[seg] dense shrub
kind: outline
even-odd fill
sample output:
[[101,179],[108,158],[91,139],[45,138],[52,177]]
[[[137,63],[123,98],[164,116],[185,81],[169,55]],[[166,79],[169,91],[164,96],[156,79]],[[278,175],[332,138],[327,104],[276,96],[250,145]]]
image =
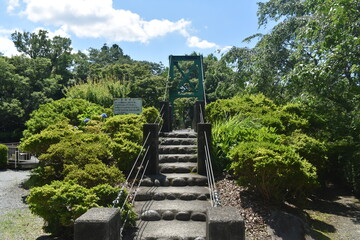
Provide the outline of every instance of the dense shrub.
[[117,115],[110,118],[102,125],[102,130],[106,133],[107,133],[113,138],[127,139],[133,142],[140,143],[142,140],[142,126],[145,122],[144,116],[140,115],[132,114],[128,114],[126,115]]
[[240,97],[235,97],[231,99],[219,100],[208,105],[206,109],[207,113],[207,117],[210,122],[213,123],[221,121],[226,121],[234,116],[244,119],[251,118],[252,121],[257,122],[264,126],[274,128],[278,134],[288,134],[297,129],[307,128],[308,124],[308,121],[296,114],[300,111],[300,106],[295,104],[284,105],[283,107],[275,105],[272,101],[260,94],[258,95],[247,95]]
[[0,169],[3,169],[7,167],[8,155],[8,149],[6,145],[0,144]]
[[25,124],[27,128],[23,134],[25,139],[29,137],[34,134],[40,133],[44,129],[53,124],[60,121],[68,119],[70,124],[74,126],[78,126],[82,124],[84,119],[89,118],[93,115],[99,115],[104,112],[107,112],[104,108],[100,106],[81,99],[66,99],[65,98],[55,101],[42,105],[29,116],[31,117]]
[[311,164],[304,160],[290,147],[285,146],[268,142],[245,142],[240,144],[231,151],[231,156],[233,160],[231,164],[231,168],[239,179],[239,183],[260,192],[265,199],[276,202],[280,202],[290,198],[301,199],[310,193],[317,185],[317,179],[316,170]]
[[98,200],[97,196],[84,187],[70,182],[53,181],[50,185],[44,185],[46,186],[32,188],[28,197],[27,198],[31,212],[43,218],[45,222],[44,231],[52,234],[59,235],[71,236],[75,219],[82,215],[89,209],[93,207],[99,207],[96,203]]
[[72,181],[82,186],[89,188],[94,187],[98,185],[104,184],[108,184],[112,186],[115,186],[125,181],[124,176],[121,171],[117,168],[112,166],[113,167],[109,167],[101,162],[96,164],[87,164],[83,169],[76,165],[65,165],[64,170],[64,177],[65,175],[64,181]]
[[145,123],[155,123],[155,121],[159,122],[161,120],[159,112],[155,107],[149,107],[147,108],[143,108],[142,115],[145,119]]
[[226,121],[220,122],[216,122],[213,126],[212,130],[213,148],[215,152],[215,158],[213,162],[215,169],[221,171],[225,169],[228,170],[230,166],[228,165],[231,161],[229,155],[230,151],[240,143],[244,141],[267,141],[275,143],[279,143],[281,140],[281,136],[275,133],[275,129],[273,128],[265,127],[255,119],[256,120],[250,119],[252,118],[243,119],[239,116],[235,116]]
[[236,97],[229,99],[218,100],[215,102],[208,104],[206,108],[206,116],[207,120],[213,123],[217,121],[228,120],[231,116],[240,115],[238,114],[247,115],[251,115],[255,114],[262,115],[270,112],[274,112],[277,108],[275,104],[271,100],[267,98],[261,94],[256,95],[246,95],[242,97]]
[[22,141],[19,147],[20,149],[39,155],[46,152],[49,147],[53,144],[60,142],[64,138],[71,135],[79,132],[75,127],[69,124],[69,120],[67,119],[62,121],[61,121],[51,125],[46,128],[39,133],[30,136]]
[[287,145],[293,147],[300,156],[309,162],[315,167],[320,178],[319,180],[324,180],[324,176],[328,169],[328,164],[327,149],[325,143],[319,141],[299,131],[295,131],[289,136],[288,136],[284,142]]
[[125,172],[129,172],[135,161],[142,147],[138,144],[127,140],[123,140],[121,144],[115,143],[112,147],[113,154],[115,161],[116,164],[118,168]]
[[[109,185],[99,185],[93,188],[88,189],[72,182],[67,182],[55,181],[50,184],[40,187],[36,187],[31,190],[27,200],[30,210],[35,214],[41,217],[45,220],[44,230],[49,233],[70,238],[73,233],[73,229],[74,221],[92,207],[97,207],[102,206],[106,207],[110,206],[120,190]],[[130,209],[130,223],[133,223],[135,214],[131,210],[129,205],[126,205],[126,209]],[[126,195],[125,191],[119,205],[122,205]]]
[[61,180],[64,176],[64,165],[75,165],[82,169],[88,164],[110,163],[114,159],[111,150],[112,142],[108,135],[104,134],[94,134],[78,133],[80,134],[75,134],[63,139],[58,143],[51,145],[47,152],[39,157],[39,160],[45,164],[54,168],[54,172],[57,179]]

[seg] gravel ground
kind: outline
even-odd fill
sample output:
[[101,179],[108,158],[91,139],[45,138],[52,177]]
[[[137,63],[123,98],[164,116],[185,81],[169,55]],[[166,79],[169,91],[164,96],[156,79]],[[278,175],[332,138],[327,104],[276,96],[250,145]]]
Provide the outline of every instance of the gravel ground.
[[28,178],[30,174],[30,170],[7,170],[5,171],[0,171],[0,215],[4,214],[10,210],[15,209],[27,208],[27,206],[24,201],[24,200],[28,193],[29,192],[20,186]]
[[272,212],[278,210],[288,212],[296,215],[303,219],[311,229],[310,234],[306,239],[333,240],[356,240],[360,239],[360,200],[351,195],[341,189],[328,188],[323,193],[319,193],[308,200],[307,206],[302,210],[290,204],[286,204],[283,206],[274,206],[260,199],[261,197],[243,187],[238,186],[235,181],[229,178],[226,178],[217,180],[217,186],[220,193],[221,202],[223,206],[231,206],[237,208],[243,217],[245,222],[246,236],[246,240],[266,240],[279,239],[268,234],[268,223]]

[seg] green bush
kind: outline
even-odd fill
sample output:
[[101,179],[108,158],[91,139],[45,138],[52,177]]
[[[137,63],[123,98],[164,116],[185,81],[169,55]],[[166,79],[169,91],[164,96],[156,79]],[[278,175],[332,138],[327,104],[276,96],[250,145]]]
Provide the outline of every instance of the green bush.
[[25,124],[27,128],[23,133],[25,139],[30,137],[31,135],[39,133],[50,125],[54,124],[54,123],[68,119],[70,124],[74,126],[78,126],[83,124],[83,120],[97,114],[98,115],[107,111],[102,107],[93,103],[80,99],[66,99],[64,98],[59,100],[53,101],[49,103],[41,105],[38,109],[31,113],[30,118]]
[[[111,206],[112,202],[116,197],[120,189],[112,187],[109,185],[99,185],[93,188],[88,189],[72,182],[67,182],[55,181],[48,185],[32,188],[27,199],[31,212],[43,218],[45,222],[44,229],[47,232],[59,236],[63,236],[68,238],[72,237],[75,220],[89,209],[93,207],[97,207],[102,206],[107,207]],[[124,208],[129,211],[129,223],[134,223],[135,219],[135,214],[129,205],[127,203]],[[122,205],[127,193],[124,191],[119,205]]]
[[6,145],[0,144],[0,169],[5,169],[7,167],[8,155],[8,149]]
[[112,149],[115,161],[118,168],[125,172],[129,172],[139,153],[140,153],[141,147],[139,144],[126,140],[122,140],[121,144],[117,143],[116,143],[112,145]]
[[145,123],[155,123],[156,120],[158,122],[163,119],[161,119],[159,111],[154,107],[149,107],[147,108],[143,108],[142,115],[145,119]]
[[64,168],[64,165],[75,165],[82,169],[88,164],[98,164],[102,162],[108,164],[113,161],[113,156],[111,149],[113,143],[107,134],[93,134],[79,133],[67,137],[62,140],[58,143],[51,145],[45,154],[42,154],[39,158],[40,162],[44,163],[45,165],[50,166],[54,168],[54,173],[57,179],[61,180],[65,177],[63,172]]
[[260,116],[267,113],[276,111],[277,107],[272,101],[261,94],[256,95],[245,95],[241,97],[236,97],[229,99],[218,100],[214,102],[207,105],[206,110],[206,117],[209,122],[213,123],[219,121],[226,120],[233,116],[241,114],[246,116],[251,115],[256,115]]
[[26,151],[39,155],[46,152],[51,145],[59,142],[66,137],[80,132],[73,126],[69,124],[69,120],[67,119],[56,123],[49,126],[37,134],[32,135],[22,141],[19,147],[21,150]]
[[275,143],[279,143],[282,137],[276,134],[274,128],[265,127],[255,119],[256,120],[249,118],[243,119],[239,116],[233,116],[229,120],[215,123],[212,128],[212,135],[214,154],[215,158],[213,162],[214,166],[217,171],[228,170],[229,168],[230,159],[229,155],[230,151],[240,143],[246,141],[267,141]]
[[328,165],[327,149],[326,144],[299,131],[294,131],[291,135],[287,137],[284,143],[294,148],[299,155],[310,163],[315,167],[316,167],[319,178],[319,180],[324,180],[325,175],[328,171],[329,163]]
[[116,186],[125,181],[124,175],[122,173],[118,168],[114,167],[109,167],[102,163],[98,163],[96,164],[88,164],[82,169],[75,165],[65,165],[64,170],[64,174],[65,176],[64,181],[72,181],[82,186],[89,188],[94,187],[98,185],[104,184],[108,184],[112,186]]
[[131,114],[125,115],[118,115],[108,118],[106,122],[103,123],[102,128],[104,132],[109,134],[113,138],[118,139],[126,139],[130,141],[135,142],[140,144],[142,141],[142,127],[145,122],[145,118],[141,115]]
[[301,200],[314,190],[317,185],[317,179],[316,170],[311,164],[304,160],[290,147],[285,146],[268,142],[246,142],[240,144],[231,151],[231,157],[233,161],[231,164],[231,168],[238,179],[240,184],[244,185],[261,193],[265,199],[275,202],[281,202],[287,199],[296,199]]
[[94,193],[82,186],[69,182],[54,181],[49,185],[44,185],[46,186],[32,188],[27,199],[31,212],[43,218],[45,222],[44,231],[56,235],[71,237],[73,230],[74,221],[92,207],[98,207],[96,202],[100,200]]

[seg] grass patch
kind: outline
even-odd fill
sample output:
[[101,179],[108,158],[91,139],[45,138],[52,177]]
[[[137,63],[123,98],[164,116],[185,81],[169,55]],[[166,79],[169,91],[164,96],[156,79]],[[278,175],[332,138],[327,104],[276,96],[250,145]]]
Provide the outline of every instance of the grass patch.
[[331,216],[331,215],[324,213],[316,211],[305,211],[309,214],[310,218],[311,229],[315,238],[315,239],[322,240],[327,240],[334,239],[333,236],[336,231],[335,227],[333,225],[329,224]]
[[24,208],[22,209],[15,209],[8,212],[0,217],[0,239],[5,240],[34,240],[43,235],[47,235],[43,232],[42,227],[44,222],[41,218],[32,214],[28,208]]

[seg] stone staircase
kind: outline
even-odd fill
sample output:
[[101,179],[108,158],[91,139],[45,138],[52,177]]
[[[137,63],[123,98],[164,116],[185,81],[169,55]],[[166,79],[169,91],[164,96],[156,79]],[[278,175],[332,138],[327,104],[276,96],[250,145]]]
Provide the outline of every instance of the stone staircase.
[[133,239],[144,240],[163,240],[167,239],[188,240],[204,240],[206,236],[206,209],[211,206],[209,199],[209,190],[207,186],[207,178],[197,174],[197,136],[195,132],[191,131],[178,131],[180,132],[161,133],[159,141],[159,161],[160,175],[148,175],[143,180],[136,196],[134,205],[139,217],[137,224],[138,230]]

